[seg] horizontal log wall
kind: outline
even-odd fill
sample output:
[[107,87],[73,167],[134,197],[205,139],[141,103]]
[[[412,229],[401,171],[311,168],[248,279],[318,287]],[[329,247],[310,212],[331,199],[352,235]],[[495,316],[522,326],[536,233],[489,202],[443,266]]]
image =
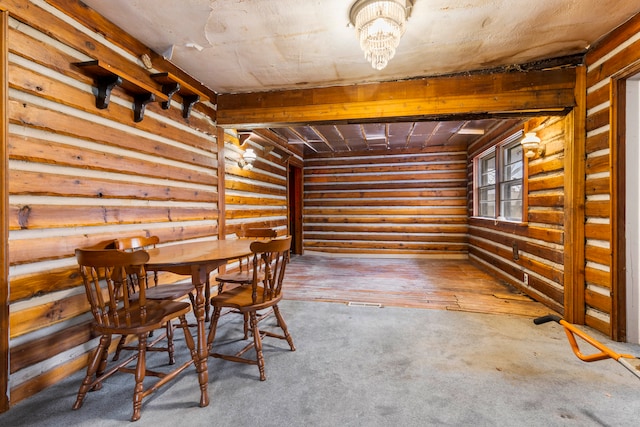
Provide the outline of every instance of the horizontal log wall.
[[[515,286],[560,313],[564,311],[564,259],[563,255],[564,231],[564,145],[567,134],[568,119],[562,117],[537,118],[526,125],[530,130],[535,130],[545,146],[544,156],[530,160],[527,165],[528,177],[525,184],[528,209],[526,213],[526,222],[516,223],[490,220],[472,217],[469,221],[469,255],[471,260],[501,279]],[[473,158],[523,127],[506,129],[502,135],[496,135],[493,139],[469,148],[469,163],[468,167],[469,187],[469,215],[473,216]],[[525,272],[528,276],[528,284],[524,283]]]
[[432,147],[420,151],[376,152],[337,154],[330,156],[319,155],[305,158],[304,175],[304,250],[339,254],[399,255],[467,258],[466,167],[466,152],[464,147]]
[[[616,77],[633,68],[630,72],[640,72],[640,14],[636,16],[595,45],[586,55],[587,75],[586,166],[586,223],[585,227],[586,247],[586,286],[585,297],[587,305],[585,323],[618,339],[619,327],[625,323],[624,315],[616,319],[616,300],[624,301],[624,289],[617,289],[617,283],[613,284],[613,259],[618,255],[613,253],[615,244],[614,240],[618,218],[623,218],[624,212],[614,213],[614,205],[617,201],[612,198],[613,181],[617,178],[618,166],[611,158],[617,158],[616,148],[618,144],[616,130],[616,123],[611,123],[611,118],[615,115],[624,115],[625,111],[617,111],[616,98],[617,94]],[[624,259],[619,259],[619,267],[624,264]]]
[[[233,131],[228,129],[225,133],[225,234],[230,235],[237,233],[242,225],[257,228],[274,228],[282,235],[287,235],[287,179],[288,173],[287,164],[288,156],[283,156],[282,152],[260,140],[256,142],[250,136],[241,146],[237,134]],[[258,156],[251,170],[245,170],[239,166],[243,151],[248,148],[252,148]]]
[[8,135],[9,181],[10,343],[11,405],[83,367],[93,339],[89,326],[90,317],[74,254],[75,247],[94,244],[117,236],[158,235],[162,243],[190,239],[216,239],[218,231],[218,158],[215,125],[211,117],[214,105],[197,104],[188,119],[183,118],[179,96],[166,111],[157,101],[147,105],[143,120],[135,124],[131,96],[119,88],[114,89],[107,109],[97,109],[93,79],[71,64],[96,58],[153,83],[135,55],[118,49],[100,34],[63,20],[64,14],[41,1],[11,0],[6,3],[10,13],[8,42],[9,48],[9,122]]

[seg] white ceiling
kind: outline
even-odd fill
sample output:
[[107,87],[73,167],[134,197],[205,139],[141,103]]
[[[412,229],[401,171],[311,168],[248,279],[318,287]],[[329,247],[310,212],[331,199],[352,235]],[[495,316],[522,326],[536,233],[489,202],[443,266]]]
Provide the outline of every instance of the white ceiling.
[[172,62],[218,93],[229,93],[352,84],[445,74],[519,64],[583,52],[592,43],[640,11],[640,2],[634,0],[416,0],[405,33],[395,56],[385,70],[377,71],[364,59],[353,28],[347,26],[349,10],[353,0],[82,0],[90,7],[157,52],[170,56]]

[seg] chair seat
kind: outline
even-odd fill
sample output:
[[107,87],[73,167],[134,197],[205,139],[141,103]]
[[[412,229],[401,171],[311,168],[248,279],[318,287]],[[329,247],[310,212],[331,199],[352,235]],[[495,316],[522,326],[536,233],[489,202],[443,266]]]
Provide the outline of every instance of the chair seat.
[[119,334],[124,332],[127,334],[140,334],[152,331],[159,328],[168,321],[181,315],[185,315],[191,311],[191,303],[174,301],[147,301],[145,306],[146,308],[146,315],[144,319],[141,318],[138,302],[133,302],[130,306],[127,320],[126,315],[126,310],[122,308],[118,310],[118,314],[120,321],[120,325],[100,325],[94,323],[93,327],[95,331],[101,334]]
[[[253,280],[253,271],[244,271],[242,272],[238,272],[226,274],[221,274],[216,276],[215,280],[222,283],[241,284],[251,284]],[[261,271],[258,276],[258,280],[261,281],[264,279],[264,275]]]
[[[147,301],[158,300],[182,300],[188,296],[191,302],[192,306],[195,306],[194,287],[189,284],[179,284],[181,283],[162,285],[158,285],[158,273],[156,270],[153,275],[153,280],[154,286],[151,286],[151,276],[146,278],[146,297]],[[148,236],[143,236],[121,237],[114,240],[114,244],[115,248],[121,251],[129,252],[142,249],[155,248],[160,241],[158,236]],[[165,326],[166,330],[167,345],[166,350],[169,356],[169,363],[173,365],[174,361],[173,329],[174,325],[170,322],[166,322]],[[126,347],[127,335],[122,335],[119,342],[113,357],[114,362],[118,360],[122,349],[132,349],[131,345]],[[136,291],[136,285],[132,282],[132,291]],[[131,296],[135,299],[135,294]],[[157,350],[162,350],[159,346]],[[151,337],[153,332],[148,335]]]
[[190,295],[194,290],[194,286],[190,283],[186,283],[182,284],[173,284],[153,286],[146,289],[146,296],[147,300],[175,300],[182,299]]
[[252,295],[253,287],[241,286],[229,290],[211,298],[211,305],[215,307],[223,307],[234,308],[241,312],[246,312],[258,310],[276,305],[282,298],[282,294],[270,299],[265,299],[263,295],[264,288],[260,286],[256,287],[256,298],[254,302]]

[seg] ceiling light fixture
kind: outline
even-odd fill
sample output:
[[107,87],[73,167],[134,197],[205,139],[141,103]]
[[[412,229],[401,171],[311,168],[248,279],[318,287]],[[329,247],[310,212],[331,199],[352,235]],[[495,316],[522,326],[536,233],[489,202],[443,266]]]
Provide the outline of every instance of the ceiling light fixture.
[[401,38],[405,31],[405,24],[409,16],[414,0],[357,0],[352,6],[350,12],[350,22],[354,26],[366,58],[376,70],[383,70],[394,56]]
[[485,130],[481,128],[462,128],[457,131],[458,134],[463,135],[483,135],[485,134]]

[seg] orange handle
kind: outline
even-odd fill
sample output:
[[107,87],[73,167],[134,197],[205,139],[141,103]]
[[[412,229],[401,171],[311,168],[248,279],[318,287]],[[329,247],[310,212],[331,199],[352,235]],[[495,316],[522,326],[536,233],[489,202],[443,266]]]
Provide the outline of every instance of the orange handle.
[[[614,351],[585,333],[572,324],[567,322],[559,317],[554,315],[547,315],[534,319],[534,324],[542,324],[551,321],[555,321],[563,326],[574,354],[581,360],[588,362],[597,361],[612,358],[617,361],[621,358],[626,358],[635,359],[635,356],[627,354],[620,354]],[[576,338],[577,336],[597,349],[601,352],[597,353],[586,355],[581,352]]]

